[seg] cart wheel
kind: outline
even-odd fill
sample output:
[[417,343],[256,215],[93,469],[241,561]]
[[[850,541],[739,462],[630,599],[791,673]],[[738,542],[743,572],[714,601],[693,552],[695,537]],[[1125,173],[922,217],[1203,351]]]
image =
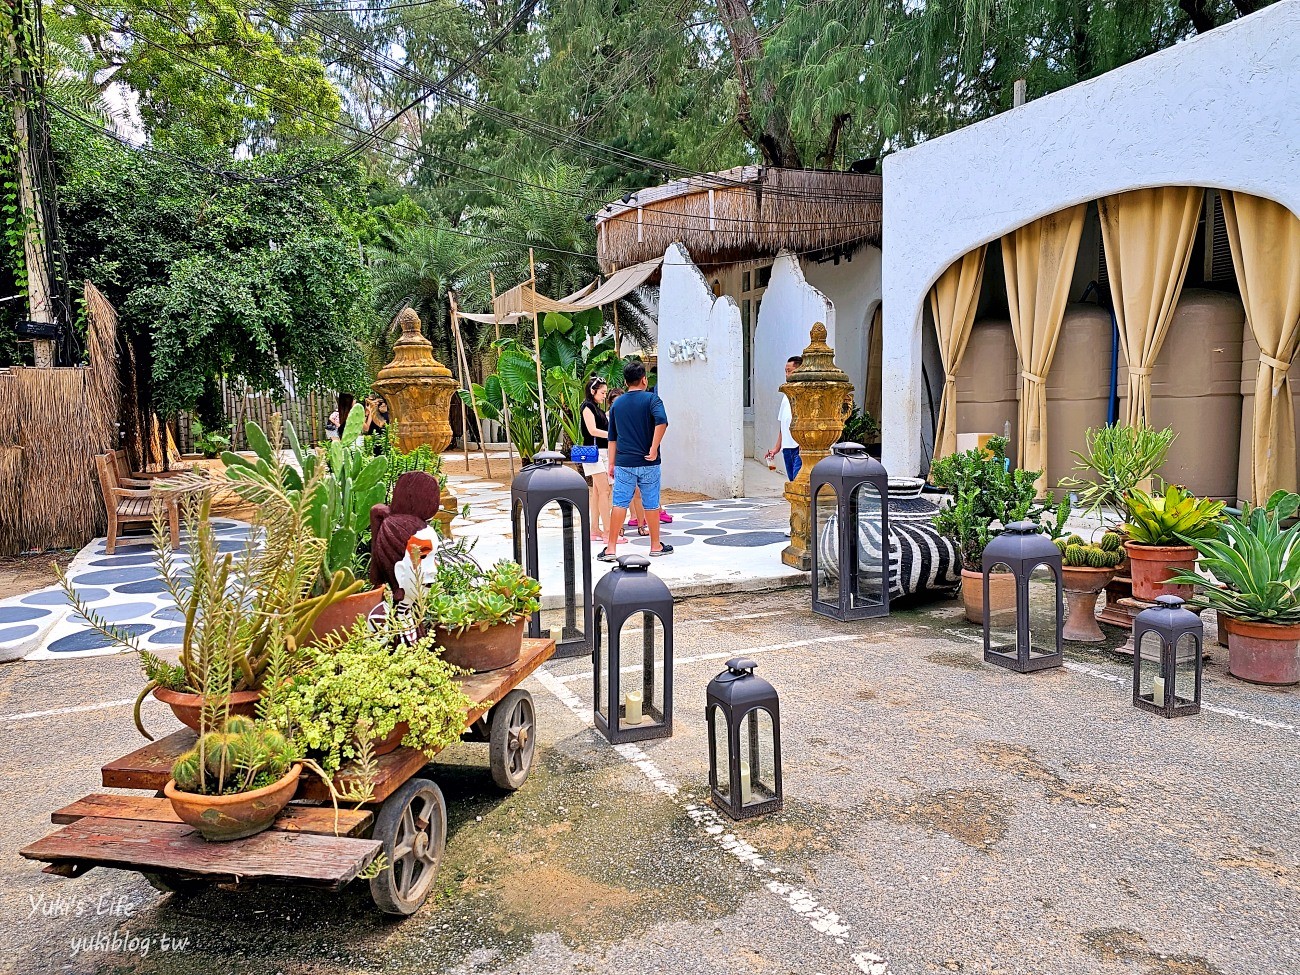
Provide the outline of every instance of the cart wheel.
[[142,872],[142,876],[150,886],[161,892],[182,896],[192,896],[207,890],[211,885],[211,881],[205,879],[184,877],[173,874],[165,874],[153,872]]
[[445,846],[447,830],[446,805],[440,789],[431,780],[415,778],[410,780],[384,802],[377,814],[372,836],[382,842],[388,866],[370,881],[371,896],[378,908],[387,913],[405,916],[413,914],[422,906],[434,882]]
[[531,771],[535,754],[535,714],[533,700],[528,691],[516,689],[508,694],[492,709],[489,739],[489,752],[491,775],[497,786],[508,791],[515,791],[523,785]]

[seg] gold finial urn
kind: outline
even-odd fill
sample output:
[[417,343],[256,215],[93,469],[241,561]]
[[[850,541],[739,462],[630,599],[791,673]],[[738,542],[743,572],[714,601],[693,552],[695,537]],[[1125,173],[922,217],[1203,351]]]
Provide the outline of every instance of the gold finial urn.
[[809,530],[810,512],[810,475],[814,464],[829,455],[831,446],[839,440],[844,424],[852,410],[854,388],[846,373],[835,365],[833,349],[826,344],[827,332],[824,324],[818,321],[810,331],[811,344],[804,350],[802,363],[779,389],[789,398],[792,414],[791,433],[799,445],[802,466],[796,480],[787,484],[784,494],[790,505],[790,543],[782,552],[782,563],[804,571],[811,571]]
[[373,388],[387,402],[391,418],[396,424],[397,448],[407,453],[426,443],[440,455],[451,443],[450,409],[451,399],[458,385],[448,368],[433,357],[432,344],[422,336],[420,318],[409,306],[398,315],[397,323],[403,332],[395,347],[393,360],[380,371]]

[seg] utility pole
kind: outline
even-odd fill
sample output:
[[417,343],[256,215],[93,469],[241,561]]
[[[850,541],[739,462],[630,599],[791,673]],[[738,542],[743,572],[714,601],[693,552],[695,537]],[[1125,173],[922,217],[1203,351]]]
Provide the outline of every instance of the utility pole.
[[[31,322],[54,324],[57,320],[52,309],[47,229],[39,182],[37,178],[30,125],[30,109],[34,98],[33,83],[41,69],[40,53],[36,48],[36,30],[27,9],[28,0],[0,0],[5,6],[5,26],[9,35],[7,44],[11,71],[8,79],[15,136],[15,155],[20,209],[23,222],[25,263],[28,293],[28,317]],[[37,338],[33,341],[35,366],[50,367],[55,364],[55,341],[50,338]]]

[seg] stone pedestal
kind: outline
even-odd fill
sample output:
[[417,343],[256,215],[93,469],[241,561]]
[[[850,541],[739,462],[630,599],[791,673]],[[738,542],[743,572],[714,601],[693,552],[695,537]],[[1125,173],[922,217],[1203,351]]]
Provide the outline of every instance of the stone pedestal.
[[1106,602],[1098,617],[1099,621],[1112,625],[1131,629],[1132,623],[1132,616],[1121,607],[1122,601],[1132,597],[1132,590],[1131,579],[1127,576],[1117,576],[1106,587]]
[[810,343],[803,353],[803,362],[781,389],[789,398],[792,414],[791,432],[800,449],[802,467],[797,478],[786,486],[784,494],[790,505],[790,543],[782,552],[782,563],[804,571],[811,571],[811,559],[809,532],[810,512],[810,475],[814,464],[829,455],[831,446],[838,441],[853,404],[853,387],[846,374],[834,364],[834,351],[826,344],[827,332],[823,323],[817,322],[810,331]]
[[[396,448],[407,453],[426,443],[439,455],[451,444],[450,407],[452,397],[459,385],[447,367],[436,360],[432,352],[432,345],[422,334],[420,319],[412,309],[406,307],[396,319],[402,334],[395,347],[393,360],[380,371],[372,388],[387,402],[390,419],[396,426]],[[450,538],[450,518],[458,509],[456,498],[449,489],[444,489],[442,508],[450,516],[439,515],[446,534]]]

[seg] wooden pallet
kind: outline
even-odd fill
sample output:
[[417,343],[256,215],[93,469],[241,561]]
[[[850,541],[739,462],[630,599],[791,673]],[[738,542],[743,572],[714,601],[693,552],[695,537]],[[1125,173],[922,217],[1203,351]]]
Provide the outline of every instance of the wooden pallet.
[[[177,824],[182,822],[176,815],[169,800],[165,798],[95,793],[86,796],[52,813],[50,822],[61,825],[71,824],[85,818],[122,819]],[[327,835],[337,835],[356,837],[367,833],[373,820],[372,811],[341,808],[336,813],[332,806],[318,806],[292,803],[282,811],[274,825],[276,830]]]

